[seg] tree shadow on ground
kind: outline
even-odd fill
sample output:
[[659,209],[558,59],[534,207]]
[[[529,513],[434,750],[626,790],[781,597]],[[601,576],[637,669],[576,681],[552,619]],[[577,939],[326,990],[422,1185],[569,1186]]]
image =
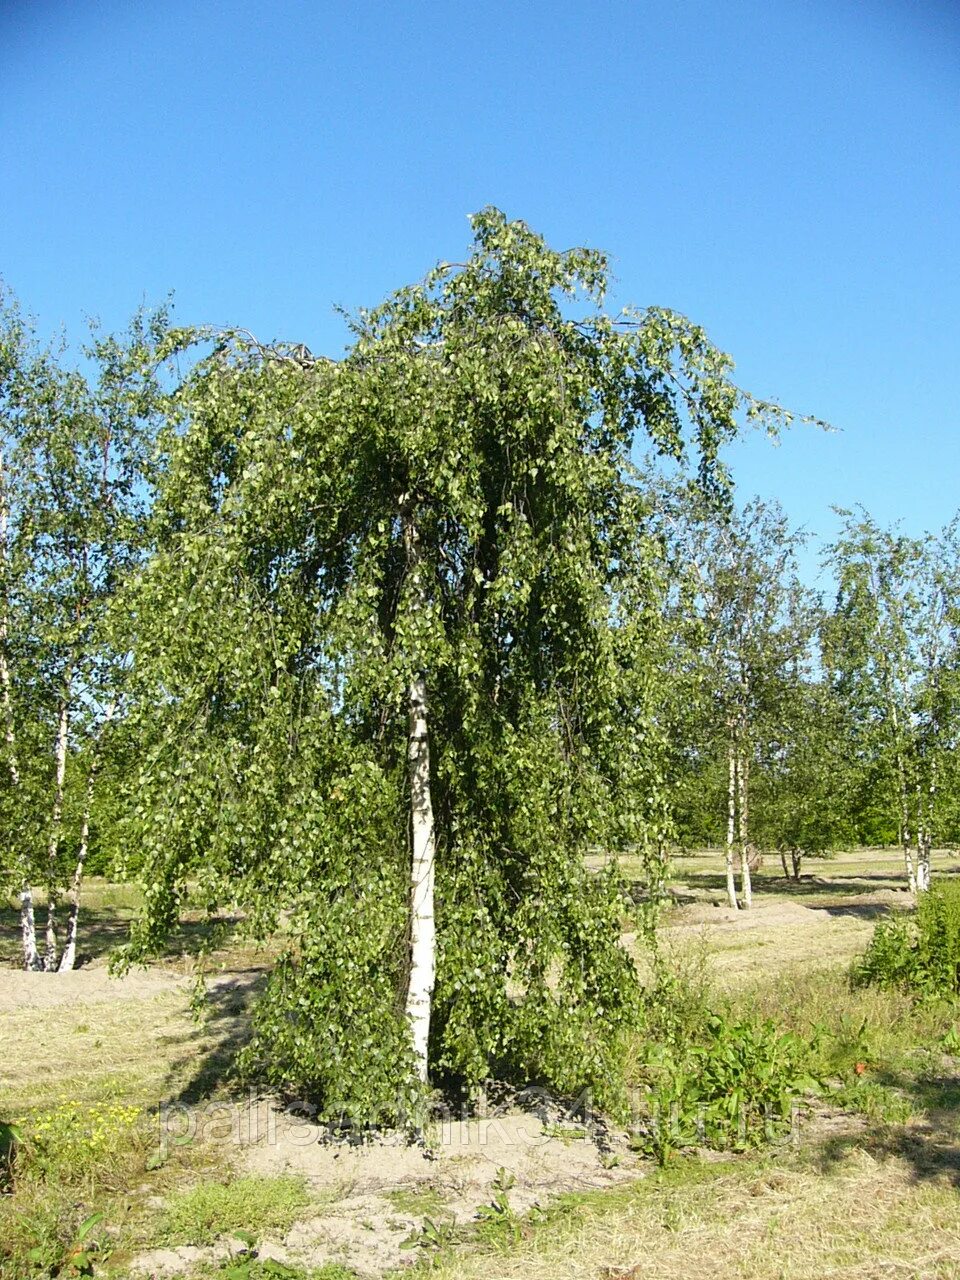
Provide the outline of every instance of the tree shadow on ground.
[[205,992],[195,1036],[178,1036],[167,1042],[174,1048],[190,1045],[195,1049],[185,1076],[181,1060],[169,1073],[166,1105],[194,1105],[225,1094],[235,1094],[241,1089],[236,1070],[237,1053],[250,1039],[252,1005],[266,983],[269,970],[263,965],[253,965],[210,980]]
[[[898,910],[895,904],[875,903],[850,903],[844,904],[822,903],[817,908],[832,916],[853,918],[865,921],[875,921],[887,916],[893,911]],[[913,903],[905,902],[902,909],[906,910]]]
[[907,1126],[872,1125],[866,1132],[831,1137],[824,1142],[818,1154],[817,1163],[822,1173],[830,1172],[854,1150],[864,1150],[876,1159],[898,1158],[908,1166],[915,1181],[946,1180],[960,1189],[960,1141],[927,1120]]
[[863,1149],[875,1158],[896,1157],[906,1162],[916,1180],[946,1179],[960,1189],[960,1075],[923,1073],[916,1075],[887,1069],[873,1073],[871,1078],[877,1083],[893,1090],[909,1101],[916,1118],[907,1124],[869,1122],[866,1128],[833,1136],[823,1143],[818,1156],[823,1172],[840,1162],[851,1150]]
[[[905,899],[909,896],[899,877],[887,875],[865,875],[853,877],[821,877],[812,873],[804,873],[799,881],[774,875],[753,873],[752,886],[754,898],[778,897],[802,898],[830,896],[857,896],[886,889],[902,892]],[[672,897],[696,902],[696,893],[708,892],[726,896],[726,879],[724,873],[698,871],[678,874],[670,890]]]

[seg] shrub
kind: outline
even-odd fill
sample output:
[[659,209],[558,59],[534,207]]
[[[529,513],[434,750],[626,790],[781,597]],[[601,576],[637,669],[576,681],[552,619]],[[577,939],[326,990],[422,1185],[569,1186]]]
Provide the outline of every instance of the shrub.
[[715,1014],[708,1019],[702,1039],[689,1047],[663,1045],[651,1058],[652,1086],[650,1099],[653,1125],[646,1147],[662,1162],[677,1148],[701,1143],[719,1149],[744,1150],[771,1141],[788,1129],[795,1097],[816,1085],[806,1068],[807,1047],[793,1032],[780,1032],[772,1021],[730,1020]]
[[960,995],[960,881],[940,880],[920,896],[915,916],[912,920],[889,919],[878,924],[865,953],[854,969],[854,983],[908,989],[924,996],[953,998]]

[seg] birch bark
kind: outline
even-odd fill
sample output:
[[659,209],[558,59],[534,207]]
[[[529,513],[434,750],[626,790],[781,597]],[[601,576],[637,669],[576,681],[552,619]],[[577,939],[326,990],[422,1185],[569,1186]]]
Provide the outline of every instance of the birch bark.
[[[411,839],[410,925],[410,973],[405,1012],[410,1023],[418,1075],[425,1084],[429,1078],[429,1035],[436,966],[436,949],[434,899],[435,871],[435,833],[431,783],[427,687],[425,675],[419,672],[410,682],[408,692],[408,782],[410,793]],[[412,516],[406,515],[404,533],[408,565],[412,574],[414,599],[423,595],[419,538]]]
[[738,753],[736,766],[738,810],[738,829],[742,895],[744,908],[749,909],[752,905],[752,885],[749,861],[749,833],[748,818],[749,812],[748,789],[748,761],[742,753]]
[[56,747],[56,770],[48,852],[48,901],[44,958],[43,967],[46,972],[54,972],[57,967],[57,941],[56,920],[57,898],[57,859],[61,835],[69,724],[69,698],[70,678],[68,675],[59,714]]
[[738,910],[738,902],[734,869],[734,848],[736,821],[736,800],[737,792],[736,757],[732,739],[728,747],[728,795],[727,834],[725,856],[727,893],[730,908]]
[[[21,784],[13,712],[12,685],[8,654],[9,625],[6,586],[4,582],[0,612],[0,696],[3,705],[4,733],[11,786],[16,789]],[[24,970],[39,971],[43,965],[37,948],[33,892],[25,860],[21,859],[23,863],[20,897],[20,922]],[[0,553],[6,570],[9,523],[9,516],[4,459],[0,452]]]
[[87,779],[78,855],[72,883],[66,939],[57,972],[70,972],[75,966],[81,891],[89,839],[90,816],[96,778],[99,768],[102,736],[113,716],[116,706],[115,701],[108,707],[95,744]]

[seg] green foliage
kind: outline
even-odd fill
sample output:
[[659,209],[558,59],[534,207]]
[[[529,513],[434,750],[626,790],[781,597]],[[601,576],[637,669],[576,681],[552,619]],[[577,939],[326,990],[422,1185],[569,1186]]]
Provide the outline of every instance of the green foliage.
[[111,808],[96,785],[96,771],[123,771],[107,730],[122,695],[129,659],[113,623],[118,587],[145,556],[153,445],[166,402],[161,366],[184,341],[169,328],[167,307],[135,316],[127,332],[117,339],[94,331],[84,355],[89,375],[68,366],[62,353],[41,347],[15,302],[0,287],[0,716],[3,722],[0,800],[0,887],[17,892],[41,884],[50,904],[47,969],[58,964],[56,908],[78,865],[85,827],[92,818],[94,858],[104,866],[110,842]]
[[0,1121],[0,1193],[7,1191],[12,1187],[17,1149],[22,1140],[22,1134],[18,1126],[4,1121]]
[[740,1151],[766,1143],[789,1129],[794,1099],[816,1085],[807,1068],[808,1048],[794,1033],[780,1031],[771,1020],[733,1020],[717,1014],[709,1016],[697,1042],[650,1045],[648,1061],[648,1106],[652,1122],[641,1142],[663,1164],[678,1149],[695,1144]]
[[906,989],[913,986],[918,972],[918,935],[915,921],[892,917],[880,921],[876,926],[863,957],[855,963],[853,973],[855,982],[862,985],[875,984],[881,987],[898,987]]
[[840,510],[845,527],[826,555],[838,584],[836,604],[824,628],[824,666],[845,711],[850,763],[858,782],[851,806],[859,840],[896,842],[916,846],[923,868],[919,888],[924,889],[931,846],[956,838],[956,751],[960,721],[960,637],[958,527],[956,518],[939,533],[911,539],[894,528],[882,528],[862,508],[855,512]]
[[960,882],[941,878],[919,897],[915,919],[884,919],[876,927],[866,951],[854,968],[854,980],[861,985],[874,984],[884,987],[900,987],[928,997],[960,997]]
[[637,1141],[640,1148],[653,1154],[662,1165],[681,1148],[697,1145],[740,1150],[758,1146],[783,1134],[791,1121],[793,1101],[818,1085],[811,1072],[816,1046],[791,1030],[784,1030],[771,1019],[723,1008],[721,1012],[704,974],[702,956],[670,957],[654,952],[654,979],[644,994],[643,1014],[628,1073],[633,1084],[639,1087],[640,1121]]
[[307,1270],[297,1266],[291,1266],[269,1258],[260,1258],[253,1234],[246,1232],[238,1232],[234,1235],[247,1247],[243,1251],[222,1262],[214,1274],[224,1280],[356,1280],[356,1272],[335,1262]]

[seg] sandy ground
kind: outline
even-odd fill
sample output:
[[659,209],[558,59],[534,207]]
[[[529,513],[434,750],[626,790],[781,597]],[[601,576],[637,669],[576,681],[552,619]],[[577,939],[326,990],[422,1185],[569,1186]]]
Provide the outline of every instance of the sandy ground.
[[[481,1117],[433,1125],[423,1146],[411,1146],[398,1135],[371,1142],[352,1144],[330,1140],[326,1131],[299,1112],[286,1111],[270,1100],[237,1106],[230,1117],[224,1107],[190,1113],[200,1138],[207,1119],[221,1139],[235,1144],[232,1154],[242,1172],[263,1175],[300,1174],[317,1197],[317,1210],[294,1225],[283,1237],[264,1241],[259,1256],[310,1268],[338,1262],[367,1277],[416,1261],[420,1250],[409,1247],[426,1223],[458,1225],[475,1220],[503,1189],[511,1213],[523,1214],[565,1192],[599,1188],[639,1177],[642,1160],[630,1150],[626,1134],[591,1130],[555,1105],[543,1105],[536,1114],[511,1108],[491,1108]],[[226,1240],[206,1249],[160,1249],[139,1256],[132,1269],[143,1275],[180,1274],[201,1262],[214,1262],[226,1256],[232,1245]],[[179,1130],[189,1120],[183,1111],[170,1121]]]

